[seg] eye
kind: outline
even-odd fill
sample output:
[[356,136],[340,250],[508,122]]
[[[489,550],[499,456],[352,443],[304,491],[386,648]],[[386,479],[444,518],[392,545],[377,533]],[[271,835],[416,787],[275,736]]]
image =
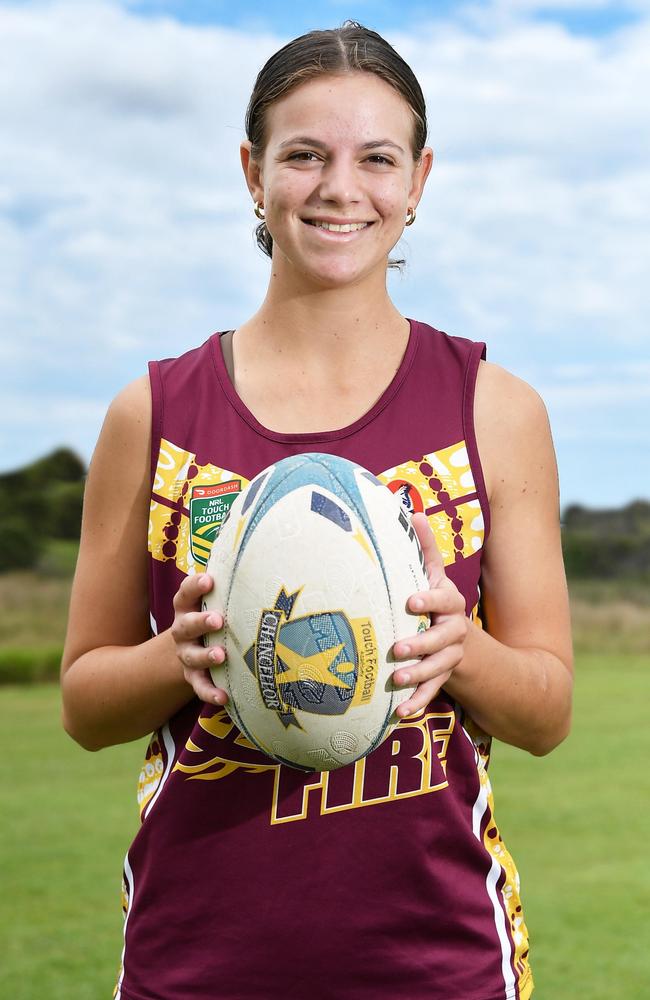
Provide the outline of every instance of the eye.
[[394,161],[389,157],[383,154],[377,154],[371,154],[367,159],[368,162],[382,166],[387,165],[389,166],[394,165]]
[[319,159],[318,158],[317,154],[312,151],[306,150],[302,150],[291,153],[288,157],[288,160],[300,162],[313,162]]

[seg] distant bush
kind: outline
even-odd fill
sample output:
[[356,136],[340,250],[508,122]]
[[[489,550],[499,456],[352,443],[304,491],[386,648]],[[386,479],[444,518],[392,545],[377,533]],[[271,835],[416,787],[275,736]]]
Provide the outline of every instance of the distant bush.
[[584,579],[595,578],[606,579],[617,579],[623,577],[632,577],[642,579],[650,579],[650,539],[641,542],[628,536],[613,536],[598,538],[582,533],[565,533],[563,540],[563,550],[566,569],[568,578]]
[[81,460],[71,450],[61,448],[21,469],[0,475],[0,522],[2,526],[2,545],[0,549],[0,572],[16,569],[32,569],[39,564],[51,539],[78,540],[80,531],[82,503],[86,469]]
[[592,578],[604,580],[620,579],[650,581],[650,503],[639,500],[619,509],[611,510],[591,509],[576,505],[567,508],[563,517],[562,543],[567,575],[570,579],[588,579]]
[[72,540],[78,540],[80,531],[84,489],[84,481],[75,482],[54,482],[47,492],[48,515],[47,520],[47,534],[50,538]]
[[45,539],[38,535],[26,520],[12,512],[7,512],[0,500],[0,522],[2,526],[2,542],[0,546],[0,572],[5,572],[17,567],[26,568],[34,568],[44,548]]
[[86,476],[86,468],[81,459],[71,450],[67,448],[60,448],[20,469],[0,475],[0,489],[7,488],[10,492],[21,495],[28,492],[39,492],[53,482],[79,482]]
[[40,579],[55,578],[69,580],[73,577],[77,560],[79,545],[78,539],[69,540],[65,539],[50,539],[34,567]]
[[15,684],[27,684],[46,681],[58,681],[62,650],[61,646],[47,646],[40,648],[0,648],[0,685]]
[[637,538],[650,538],[650,502],[643,500],[636,500],[623,507],[614,509],[593,509],[578,505],[570,505],[565,509],[562,519],[564,529],[568,532],[575,531],[597,535],[633,536]]

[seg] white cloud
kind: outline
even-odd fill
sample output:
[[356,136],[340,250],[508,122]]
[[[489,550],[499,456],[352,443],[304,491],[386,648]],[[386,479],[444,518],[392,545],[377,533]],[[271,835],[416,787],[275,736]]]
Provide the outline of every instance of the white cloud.
[[0,10],[0,35],[5,39],[2,66],[8,85],[1,113],[5,122],[0,197],[5,222],[0,236],[9,264],[0,288],[5,328],[14,320],[19,288],[28,292],[17,305],[32,340],[64,348],[91,341],[95,350],[122,348],[127,344],[155,345],[159,335],[170,340],[191,319],[203,318],[214,292],[222,292],[226,311],[242,296],[242,284],[256,276],[256,262],[249,249],[249,203],[238,166],[238,147],[248,84],[269,46],[262,37],[245,48],[230,32],[182,28],[172,22],[144,23],[110,6],[96,3],[90,10],[65,2],[44,9]]
[[650,0],[495,0],[471,2],[460,5],[457,11],[457,19],[487,32],[506,29],[512,25],[533,18],[551,20],[573,15],[591,17],[598,15],[602,23],[606,24],[608,19],[618,23],[627,16],[650,13]]
[[[99,427],[101,409],[120,385],[142,372],[146,358],[181,352],[221,327],[238,323],[261,301],[268,269],[251,241],[254,221],[237,158],[246,101],[258,66],[285,39],[215,27],[188,27],[166,18],[143,19],[116,3],[55,2],[0,6],[0,280],[1,376],[33,408],[38,397],[47,399],[47,426],[10,416],[11,434],[2,437],[2,468],[36,456],[56,434],[85,451]],[[483,13],[481,33],[461,19],[421,27],[416,36],[389,36],[415,69],[427,94],[436,165],[416,223],[406,236],[410,277],[392,282],[398,306],[454,333],[490,341],[492,357],[518,370],[532,365],[560,413],[558,365],[600,364],[605,357],[632,364],[647,350],[650,286],[645,276],[650,247],[650,191],[648,114],[650,19],[600,38],[574,37],[557,24],[528,19],[548,4],[495,0]],[[589,434],[592,410],[616,403],[585,387],[608,385],[595,369],[581,388],[584,435]]]
[[650,173],[647,168],[650,143],[650,116],[645,95],[650,88],[650,66],[646,57],[650,40],[650,22],[632,32],[619,32],[615,41],[573,37],[556,24],[521,24],[484,38],[456,27],[433,30],[429,37],[398,39],[399,46],[417,69],[429,100],[431,141],[439,157],[426,198],[432,219],[428,233],[414,232],[413,245],[422,254],[427,237],[431,238],[430,273],[443,275],[463,297],[468,321],[483,314],[493,318],[495,328],[514,338],[522,333],[512,318],[522,316],[527,303],[526,325],[564,342],[570,326],[576,339],[587,335],[605,345],[615,324],[619,338],[639,343],[648,337],[645,323],[650,297],[642,272],[650,252]]

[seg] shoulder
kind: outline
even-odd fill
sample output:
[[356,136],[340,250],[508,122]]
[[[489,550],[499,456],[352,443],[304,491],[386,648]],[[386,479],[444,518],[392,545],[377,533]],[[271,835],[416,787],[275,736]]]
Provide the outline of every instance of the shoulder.
[[475,418],[478,435],[485,439],[484,443],[489,444],[492,437],[497,434],[500,440],[514,441],[531,433],[536,434],[548,432],[548,417],[546,407],[540,395],[531,385],[499,366],[482,360],[479,366],[477,377],[475,397]]
[[476,436],[490,499],[504,486],[521,483],[523,479],[537,478],[550,472],[555,476],[555,460],[547,411],[541,396],[531,385],[499,366],[489,362],[481,362],[477,378],[475,398],[475,422]]
[[97,446],[131,449],[138,439],[149,440],[150,434],[152,403],[148,376],[142,376],[125,386],[115,397],[109,405]]
[[142,419],[149,418],[151,414],[151,395],[150,382],[148,376],[144,375],[126,385],[115,397],[110,404],[107,414],[115,421],[130,420],[137,422]]
[[478,371],[476,393],[477,406],[481,406],[481,415],[485,420],[509,417],[516,411],[524,419],[538,419],[546,416],[546,408],[540,395],[531,385],[500,366],[486,361],[481,361]]
[[101,487],[101,492],[108,496],[114,493],[110,483],[118,480],[122,494],[131,493],[135,490],[142,490],[149,477],[151,430],[151,395],[148,377],[142,376],[124,387],[109,405],[89,468],[88,485],[92,494],[92,486]]

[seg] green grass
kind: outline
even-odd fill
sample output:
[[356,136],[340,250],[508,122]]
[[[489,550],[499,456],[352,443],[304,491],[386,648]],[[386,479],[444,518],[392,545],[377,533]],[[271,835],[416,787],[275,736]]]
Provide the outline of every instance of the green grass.
[[[584,656],[578,658],[575,723],[571,738],[551,756],[538,760],[504,745],[495,745],[491,770],[500,829],[518,864],[531,940],[537,1000],[636,1000],[646,994],[649,980],[650,870],[647,860],[650,787],[645,756],[650,661],[647,656]],[[123,856],[137,827],[135,787],[142,751],[139,743],[90,755],[76,747],[60,729],[58,692],[55,686],[33,685],[0,689],[0,712],[4,744],[12,750],[0,759],[0,807],[4,828],[1,866],[0,927],[9,928],[0,963],[0,995],[16,1000],[104,1000],[109,997],[121,952],[120,875]]]
[[0,996],[18,1000],[101,1000],[111,997],[121,951],[120,877],[122,860],[138,824],[135,790],[143,746],[134,744],[91,755],[78,747],[64,734],[59,721],[59,694],[55,685],[4,687],[0,692],[0,713],[4,746],[11,749],[0,757],[0,812],[3,830],[0,858],[0,927],[4,928],[0,966]]
[[499,827],[520,871],[524,906],[531,937],[531,957],[539,1000],[572,1000],[579,996],[595,1000],[635,1000],[647,994],[650,977],[650,868],[648,860],[650,785],[647,766],[647,711],[650,689],[650,659],[646,656],[611,656],[583,655],[577,660],[575,712],[572,736],[547,758],[534,759],[502,744],[495,745],[491,772]]

